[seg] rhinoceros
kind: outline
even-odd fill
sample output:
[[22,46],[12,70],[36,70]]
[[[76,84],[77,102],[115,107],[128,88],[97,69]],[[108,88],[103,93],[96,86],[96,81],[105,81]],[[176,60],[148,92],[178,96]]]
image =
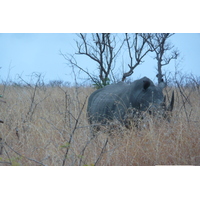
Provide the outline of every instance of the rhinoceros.
[[147,77],[143,77],[142,79],[136,80],[130,84],[125,83],[121,82],[114,84],[109,85],[95,91],[91,94],[88,100],[87,114],[88,120],[90,124],[105,124],[111,121],[116,120],[120,122],[125,125],[126,125],[128,119],[136,117],[138,113],[145,111],[151,114],[155,115],[160,112],[163,117],[167,116],[166,115],[167,111],[172,111],[174,103],[174,93],[173,91],[170,103],[166,108],[165,102],[165,98],[162,91],[164,87],[163,88],[163,83],[157,86],[155,86],[153,82]]

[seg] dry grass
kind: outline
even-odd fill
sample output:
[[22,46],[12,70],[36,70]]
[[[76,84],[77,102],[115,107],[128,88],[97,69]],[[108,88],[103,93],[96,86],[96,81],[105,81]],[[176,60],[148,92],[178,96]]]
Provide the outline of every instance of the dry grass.
[[[119,125],[116,129],[110,131],[105,126],[91,139],[90,129],[86,117],[87,98],[94,89],[82,87],[78,88],[56,87],[21,87],[7,86],[4,95],[5,103],[0,102],[0,118],[4,120],[4,124],[0,124],[0,138],[2,138],[1,144],[3,147],[0,157],[0,165],[94,165],[104,165],[108,166],[119,165],[200,165],[200,94],[198,89],[175,89],[175,108],[170,122],[149,118],[144,127],[140,129],[133,128],[129,130]],[[0,94],[3,90],[3,86],[0,86]]]

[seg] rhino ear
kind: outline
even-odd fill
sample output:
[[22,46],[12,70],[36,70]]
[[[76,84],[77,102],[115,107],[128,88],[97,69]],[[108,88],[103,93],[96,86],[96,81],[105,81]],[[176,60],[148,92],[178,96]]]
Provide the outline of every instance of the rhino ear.
[[143,82],[143,87],[145,91],[150,85],[150,81],[146,80],[144,81]]

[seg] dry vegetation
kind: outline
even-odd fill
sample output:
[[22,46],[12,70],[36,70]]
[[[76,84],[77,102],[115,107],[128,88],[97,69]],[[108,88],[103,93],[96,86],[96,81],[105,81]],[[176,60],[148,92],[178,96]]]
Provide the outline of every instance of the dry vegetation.
[[[175,87],[175,106],[170,123],[166,121],[149,118],[145,125],[139,129],[133,128],[129,130],[119,125],[114,129],[110,130],[104,126],[91,140],[90,128],[88,124],[86,116],[87,98],[94,89],[87,87],[56,87],[38,86],[37,84],[34,86],[6,86],[3,99],[6,103],[0,102],[0,118],[5,122],[0,124],[0,136],[1,140],[0,159],[0,165],[54,165],[58,166],[63,165],[102,165],[100,166],[132,165],[200,165],[200,91],[198,87]],[[172,88],[168,88],[165,92],[171,94]],[[5,86],[1,84],[0,89],[1,94]]]

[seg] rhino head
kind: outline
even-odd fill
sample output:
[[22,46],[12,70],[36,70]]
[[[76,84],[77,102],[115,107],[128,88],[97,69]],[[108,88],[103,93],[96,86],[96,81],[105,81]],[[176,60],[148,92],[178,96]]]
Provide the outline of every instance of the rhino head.
[[136,94],[134,91],[134,94],[131,100],[132,106],[130,107],[135,108],[140,111],[144,111],[149,113],[151,115],[157,115],[161,116],[165,118],[169,118],[170,113],[173,109],[174,105],[174,91],[172,94],[170,102],[168,106],[166,104],[166,96],[163,96],[163,88],[167,86],[162,82],[157,86],[155,86],[151,80],[145,77],[139,82],[143,81],[141,82],[143,83],[138,84]]

